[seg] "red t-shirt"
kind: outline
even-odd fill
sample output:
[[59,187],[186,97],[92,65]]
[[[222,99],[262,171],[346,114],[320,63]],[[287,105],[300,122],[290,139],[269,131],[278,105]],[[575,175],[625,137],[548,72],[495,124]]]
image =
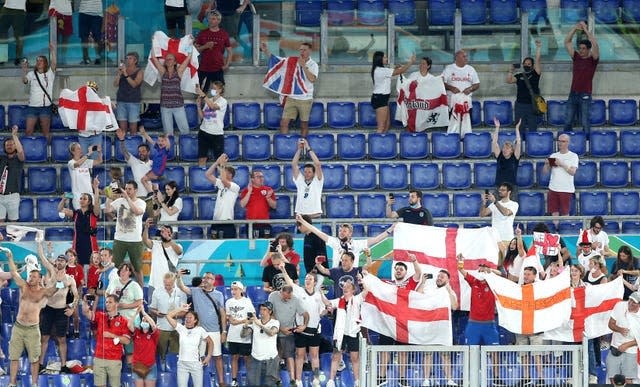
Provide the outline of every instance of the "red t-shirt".
[[[267,186],[261,186],[259,187],[253,187],[252,192],[246,206],[246,219],[270,219],[269,210],[270,208],[266,198],[271,193],[272,198],[276,201],[276,196],[271,187]],[[241,201],[247,194],[248,190],[246,187],[241,193]]]
[[221,29],[214,32],[207,28],[199,33],[196,40],[196,44],[200,46],[212,41],[214,44],[213,48],[203,50],[200,54],[199,70],[207,72],[214,72],[223,70],[224,60],[224,54],[226,47],[230,47],[230,41],[228,33]]
[[159,329],[145,333],[140,329],[136,329],[133,335],[134,348],[133,357],[133,363],[140,362],[149,367],[153,366],[156,361],[156,349],[159,337]]
[[108,360],[121,360],[123,351],[123,346],[121,343],[115,344],[114,343],[112,338],[106,338],[103,336],[104,332],[110,332],[120,336],[130,337],[130,333],[127,325],[129,321],[124,317],[118,314],[118,315],[110,319],[105,312],[96,312],[94,321],[95,320],[97,327],[96,343],[95,358],[98,358]]
[[[72,266],[67,266],[66,273],[67,274],[74,278],[76,285],[76,286],[79,290],[81,289],[81,285],[84,278],[84,273],[83,266],[80,264],[76,264],[76,266],[70,267]],[[81,293],[80,290],[79,293]]]
[[383,280],[383,282],[390,284],[396,285],[399,288],[410,290],[414,290],[414,292],[418,285],[418,284],[413,277],[412,275],[408,280],[400,282],[398,282],[394,280]]
[[[289,250],[288,252],[284,254],[285,258],[289,261],[289,263],[297,267],[301,259],[299,254],[293,250]],[[272,261],[269,257],[266,262],[266,266],[272,265]]]
[[97,289],[99,283],[99,279],[100,273],[98,273],[99,267],[91,265],[90,265],[88,270],[87,279],[87,288],[92,289],[90,288],[95,288]]
[[592,82],[599,60],[600,59],[595,59],[591,56],[583,59],[576,50],[573,57],[573,67],[572,71],[573,75],[572,80],[571,91],[577,93],[592,93]]
[[467,272],[465,279],[469,284],[471,288],[471,296],[469,320],[480,321],[493,321],[495,313],[495,298],[487,282],[479,280]]

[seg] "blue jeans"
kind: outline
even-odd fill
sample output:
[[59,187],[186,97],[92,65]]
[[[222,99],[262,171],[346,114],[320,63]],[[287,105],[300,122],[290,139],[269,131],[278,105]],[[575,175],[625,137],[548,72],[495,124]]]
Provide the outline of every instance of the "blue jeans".
[[531,132],[537,131],[538,125],[538,115],[533,111],[533,107],[532,103],[520,103],[516,102],[514,107],[515,113],[515,124],[520,120],[522,120],[520,128],[520,132],[521,138],[526,140],[526,133]]
[[169,135],[173,135],[174,125],[173,126],[174,117],[178,128],[181,134],[189,134],[189,126],[184,106],[179,107],[175,108],[160,107],[161,116],[163,127],[164,132]]
[[571,131],[574,118],[579,110],[580,111],[583,130],[587,138],[589,138],[591,126],[589,113],[592,100],[592,95],[588,93],[577,93],[571,92],[568,98],[565,113],[565,120],[564,131]]
[[[588,371],[589,375],[598,375],[595,355],[594,340],[595,339],[592,339],[588,340]],[[599,342],[598,340],[598,344],[599,346]]]

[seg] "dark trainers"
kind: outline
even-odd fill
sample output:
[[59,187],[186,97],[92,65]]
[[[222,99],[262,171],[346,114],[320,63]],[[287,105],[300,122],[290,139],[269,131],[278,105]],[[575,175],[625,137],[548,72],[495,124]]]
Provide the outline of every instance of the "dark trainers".
[[84,65],[89,65],[91,63],[90,59],[86,58],[82,60],[79,64]]
[[95,59],[94,64],[95,65],[101,65],[102,63],[100,58],[96,58],[98,59]]
[[42,364],[39,364],[39,374],[44,374],[46,371],[46,366]]
[[66,365],[64,366],[62,366],[60,370],[60,373],[66,374],[70,374],[73,373]]
[[398,385],[401,387],[411,387],[411,383],[410,385],[406,380],[407,379],[400,378],[398,381]]

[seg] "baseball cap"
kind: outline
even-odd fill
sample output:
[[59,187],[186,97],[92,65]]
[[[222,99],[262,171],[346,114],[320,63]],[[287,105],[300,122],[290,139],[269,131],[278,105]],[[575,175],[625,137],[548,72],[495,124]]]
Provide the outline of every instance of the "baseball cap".
[[64,254],[61,254],[57,256],[57,259],[62,259],[66,261],[68,261],[68,257]]
[[617,374],[613,376],[613,385],[616,386],[624,386],[626,381],[625,375]]
[[636,291],[629,296],[629,300],[631,300],[638,304],[640,304],[640,292]]
[[271,302],[267,301],[264,302],[260,304],[261,308],[262,306],[272,311],[273,311],[273,304]]
[[239,281],[234,281],[231,283],[231,287],[236,287],[240,289],[240,290],[244,290],[244,285]]

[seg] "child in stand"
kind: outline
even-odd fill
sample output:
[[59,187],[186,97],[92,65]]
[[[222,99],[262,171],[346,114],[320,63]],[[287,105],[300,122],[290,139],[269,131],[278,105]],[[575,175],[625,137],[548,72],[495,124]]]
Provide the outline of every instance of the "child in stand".
[[141,182],[144,186],[148,193],[147,198],[153,198],[153,190],[152,181],[159,179],[162,176],[166,166],[170,150],[170,142],[168,136],[165,134],[159,134],[156,142],[146,133],[144,126],[140,126],[139,129],[140,134],[144,137],[146,141],[153,149],[151,158],[152,160],[152,169],[141,178]]
[[[74,278],[79,294],[81,294],[84,286],[84,271],[82,265],[77,263],[77,254],[75,250],[70,248],[64,253],[68,258],[68,262],[66,270],[66,274]],[[80,321],[79,316],[78,307],[77,305],[72,316],[74,329],[74,338],[79,338],[79,325]]]
[[97,251],[93,251],[91,255],[89,268],[88,269],[87,279],[86,283],[87,287],[87,294],[95,296],[99,281],[99,277],[101,272],[101,264],[100,253]]

